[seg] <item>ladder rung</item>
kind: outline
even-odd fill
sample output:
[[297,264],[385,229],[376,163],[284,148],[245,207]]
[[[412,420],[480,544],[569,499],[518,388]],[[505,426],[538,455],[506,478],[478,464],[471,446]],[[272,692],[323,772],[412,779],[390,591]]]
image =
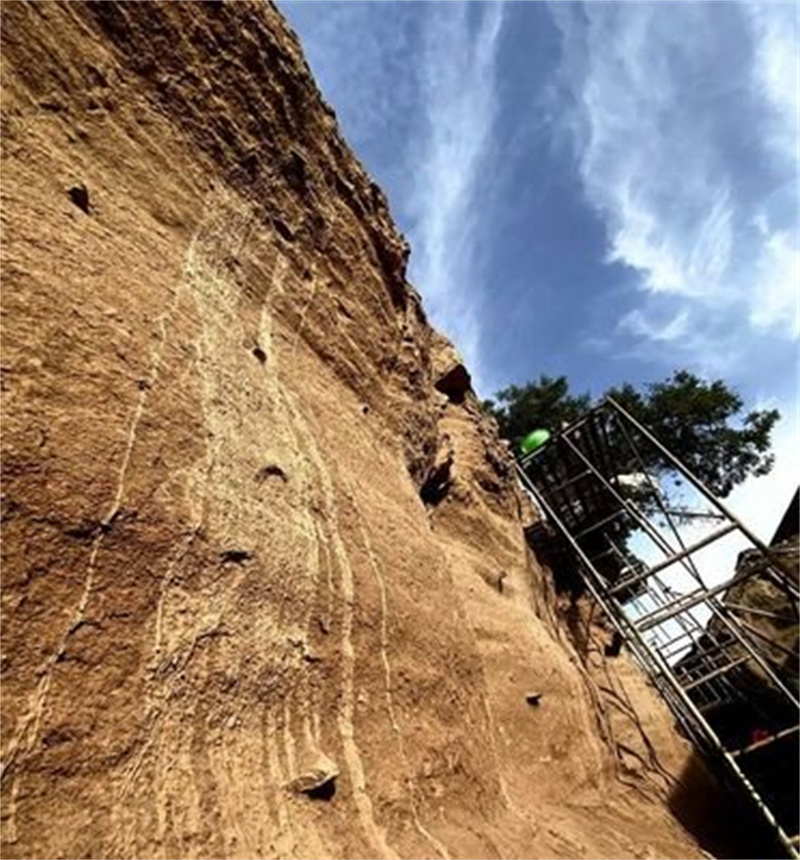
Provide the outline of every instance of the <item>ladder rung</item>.
[[692,681],[683,687],[684,691],[690,690],[715,678],[732,670],[732,669],[745,663],[750,659],[749,655],[735,660],[724,666],[720,667],[700,678]]
[[670,619],[691,609],[698,604],[708,600],[718,594],[727,590],[738,581],[735,575],[730,579],[712,588],[699,588],[692,592],[681,596],[670,603],[656,609],[635,621],[634,626],[641,632],[663,624]]
[[645,571],[632,578],[613,587],[609,593],[613,595],[632,585],[639,583],[675,564],[681,561],[719,539],[729,534],[738,528],[735,523],[730,523],[725,526],[679,552],[674,553],[663,561],[650,567]]
[[559,492],[561,492],[566,488],[578,482],[584,478],[592,475],[591,470],[587,469],[582,472],[567,479],[555,487],[548,490],[548,494],[552,496]]
[[730,755],[735,758],[742,755],[750,753],[781,739],[799,731],[800,725],[795,726],[782,730],[766,738],[734,751],[730,751]]
[[724,706],[730,704],[735,700],[730,697],[726,698],[717,698],[705,704],[696,704],[695,706],[700,713],[704,715]]

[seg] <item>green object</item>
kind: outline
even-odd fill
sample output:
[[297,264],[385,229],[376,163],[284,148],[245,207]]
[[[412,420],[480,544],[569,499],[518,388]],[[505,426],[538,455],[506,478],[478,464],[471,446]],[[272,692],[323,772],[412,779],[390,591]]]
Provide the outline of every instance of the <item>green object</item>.
[[550,438],[550,432],[545,429],[536,429],[531,432],[524,438],[520,444],[520,449],[523,454],[527,454],[543,446]]

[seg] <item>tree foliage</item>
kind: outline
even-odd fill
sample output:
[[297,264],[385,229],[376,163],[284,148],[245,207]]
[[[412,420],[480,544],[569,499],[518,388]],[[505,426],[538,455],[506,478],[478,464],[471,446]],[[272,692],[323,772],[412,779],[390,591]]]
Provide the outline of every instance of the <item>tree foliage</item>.
[[591,396],[587,393],[577,396],[570,394],[567,378],[563,376],[554,379],[543,374],[538,381],[528,383],[521,387],[511,385],[496,394],[497,402],[486,400],[483,405],[497,420],[501,435],[514,443],[515,447],[531,431],[541,427],[553,432],[575,420],[591,406]]
[[[744,400],[721,380],[707,382],[686,370],[680,370],[662,382],[648,384],[639,390],[628,383],[605,392],[650,430],[661,443],[676,455],[719,496],[726,496],[749,475],[765,475],[772,469],[774,458],[770,451],[772,429],[780,416],[777,410],[754,410],[743,414]],[[520,387],[510,386],[497,394],[497,402],[486,401],[484,405],[497,420],[502,434],[516,446],[527,433],[541,426],[554,432],[576,419],[587,410],[591,402],[588,394],[571,395],[566,377],[551,378],[543,375],[539,380]],[[642,448],[646,467],[658,475],[672,472],[671,464],[654,451]]]

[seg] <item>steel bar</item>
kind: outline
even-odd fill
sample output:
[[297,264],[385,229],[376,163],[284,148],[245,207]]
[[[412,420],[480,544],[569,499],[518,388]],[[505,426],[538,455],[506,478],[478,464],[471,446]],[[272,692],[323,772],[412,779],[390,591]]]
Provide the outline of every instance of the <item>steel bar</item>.
[[714,495],[701,479],[692,472],[649,431],[618,403],[611,397],[607,397],[606,402],[610,403],[640,434],[644,436],[673,467],[688,479],[703,496],[725,515],[725,517],[735,523],[740,531],[750,540],[752,544],[761,550],[768,560],[770,556],[769,547],[759,538],[725,505]]
[[651,576],[659,573],[683,559],[688,557],[721,538],[726,536],[737,529],[736,524],[730,523],[725,526],[665,560],[651,567],[646,571],[630,579],[616,585],[610,590],[611,594],[647,579]]
[[676,517],[678,520],[683,519],[704,519],[723,520],[725,519],[724,515],[712,512],[690,511],[685,511],[678,509],[672,509],[662,508],[665,514]]
[[549,490],[549,494],[553,495],[578,482],[586,477],[592,474],[588,469],[583,472],[565,481],[561,484]]
[[666,642],[659,646],[662,650],[670,647],[674,644],[688,637],[690,640],[692,636],[692,632],[684,630],[678,636],[674,637]]
[[[638,524],[667,556],[674,554],[674,550],[642,514],[637,507],[624,499],[596,469],[593,465],[584,455],[569,439],[565,438],[566,442],[584,463],[589,468],[618,502],[625,509],[631,514]],[[685,558],[681,560],[688,573],[698,580],[700,585],[704,585],[696,573],[687,563]]]
[[751,658],[749,655],[744,657],[739,658],[724,666],[716,669],[701,678],[693,680],[687,684],[683,685],[683,689],[687,691],[697,687],[721,675],[723,675],[735,668],[749,661]]
[[673,617],[686,611],[707,600],[717,594],[730,588],[734,581],[732,578],[717,586],[708,589],[700,588],[681,597],[664,607],[660,608],[637,620],[637,629],[643,632],[667,621]]
[[704,648],[697,655],[698,659],[707,657],[711,657],[721,653],[728,647],[736,644],[736,639],[726,639],[728,640],[715,642],[712,646]]
[[581,539],[590,533],[606,525],[619,517],[623,514],[627,513],[627,508],[624,506],[616,512],[593,524],[589,527],[583,530],[575,536],[576,540],[580,540]]
[[731,751],[730,755],[734,758],[737,758],[755,751],[800,731],[800,725],[796,725],[780,731],[740,749]]
[[789,623],[794,624],[797,619],[787,616],[761,609],[759,609],[728,601],[723,601],[724,608],[738,612],[743,612],[754,615],[762,616]]

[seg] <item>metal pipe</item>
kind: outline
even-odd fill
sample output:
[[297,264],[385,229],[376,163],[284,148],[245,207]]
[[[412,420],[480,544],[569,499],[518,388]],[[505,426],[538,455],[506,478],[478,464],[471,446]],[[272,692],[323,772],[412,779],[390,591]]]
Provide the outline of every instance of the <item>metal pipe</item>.
[[765,610],[746,606],[741,604],[725,601],[723,605],[727,609],[770,618],[781,621],[793,624],[797,620],[794,618]]
[[616,585],[610,590],[611,594],[643,581],[698,551],[736,530],[737,526],[732,522],[722,528],[708,535],[694,544],[687,547],[680,552],[651,567],[646,571],[629,580]]
[[604,526],[618,518],[621,515],[627,513],[627,508],[624,507],[614,513],[595,523],[589,527],[583,530],[575,536],[576,540],[580,540],[588,534]]
[[[606,489],[610,492],[620,505],[628,511],[640,526],[666,555],[673,555],[675,551],[640,512],[637,507],[626,500],[617,492],[584,454],[574,444],[569,438],[564,440],[601,482]],[[703,585],[696,573],[686,563],[685,557],[681,562],[689,574]]]
[[550,495],[554,495],[556,493],[561,492],[566,488],[592,474],[589,470],[585,470],[585,471],[569,479],[556,487],[549,490]]
[[729,589],[736,579],[732,578],[717,586],[706,589],[701,588],[682,596],[670,604],[660,608],[637,620],[637,628],[643,632],[653,627],[669,620],[676,615],[688,610],[719,593]]
[[[776,685],[793,703],[796,699],[753,647],[751,642],[732,624],[721,609],[710,599],[716,594],[728,589],[735,581],[741,582],[752,574],[744,576],[735,576],[726,582],[711,589],[706,588],[704,583],[700,580],[701,588],[675,602],[673,606],[689,597],[693,598],[689,602],[673,610],[645,626],[641,626],[642,618],[633,625],[637,631],[643,632],[691,609],[698,604],[706,602],[712,613],[720,619],[721,623],[731,631],[743,647],[755,659]],[[656,543],[663,542],[671,550],[668,544],[639,512],[635,506],[628,505],[610,485],[583,453],[565,436],[564,441],[595,475],[614,497],[628,507],[643,527],[653,538]],[[650,614],[651,618],[664,611],[660,609]],[[682,558],[679,563],[684,564],[687,558]],[[606,584],[601,582],[601,588],[607,588]]]
[[749,529],[744,524],[739,518],[710,491],[703,481],[692,472],[649,431],[618,403],[611,396],[604,399],[654,446],[665,459],[690,481],[701,494],[724,514],[726,518],[734,522],[742,533],[769,559],[770,555],[769,547]]
[[731,752],[731,757],[738,757],[768,745],[775,741],[791,735],[800,731],[800,725],[796,725],[777,732],[770,736],[747,746]]
[[688,684],[684,685],[683,690],[688,691],[710,681],[715,678],[726,673],[734,668],[743,664],[749,661],[751,658],[748,654],[747,656],[739,658],[724,666],[716,669],[706,675],[699,678],[691,680]]

